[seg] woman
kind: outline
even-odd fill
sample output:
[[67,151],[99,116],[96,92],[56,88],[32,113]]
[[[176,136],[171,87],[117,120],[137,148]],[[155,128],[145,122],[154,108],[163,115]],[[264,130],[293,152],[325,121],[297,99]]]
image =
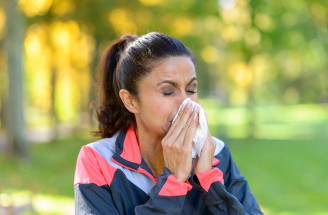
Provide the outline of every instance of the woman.
[[160,33],[149,33],[141,37],[125,35],[110,45],[104,52],[100,66],[99,104],[96,108],[96,115],[99,122],[99,129],[95,134],[103,139],[82,147],[78,157],[74,181],[76,214],[233,214],[263,214],[249,188],[246,180],[240,173],[232,160],[229,150],[223,142],[211,136],[209,132],[199,157],[193,166],[192,152],[192,142],[198,122],[199,107],[190,102],[179,112],[177,118],[172,122],[182,102],[187,98],[197,103],[197,80],[194,63],[195,58],[191,51],[176,39]]

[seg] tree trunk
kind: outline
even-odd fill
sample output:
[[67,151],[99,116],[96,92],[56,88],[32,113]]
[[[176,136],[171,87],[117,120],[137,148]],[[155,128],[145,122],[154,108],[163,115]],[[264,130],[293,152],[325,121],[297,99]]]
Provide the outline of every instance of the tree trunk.
[[91,77],[90,82],[91,80],[89,95],[89,110],[88,108],[89,116],[89,124],[91,127],[96,125],[96,123],[94,119],[95,114],[94,113],[94,108],[90,109],[90,104],[94,102],[97,104],[98,104],[97,97],[97,85],[100,83],[97,83],[97,79],[98,67],[97,68],[99,58],[98,55],[99,41],[96,35],[95,54],[96,52],[96,54],[91,64],[91,70],[90,68],[91,73]]
[[8,79],[9,79],[7,107],[6,109],[7,113],[5,114],[6,118],[5,123],[7,138],[9,146],[9,150],[14,154],[18,155],[24,158],[28,158],[27,146],[27,142],[24,136],[24,127],[23,104],[23,78],[22,55],[23,50],[22,45],[23,36],[22,33],[22,23],[21,16],[17,8],[17,0],[4,0],[4,7],[6,14],[6,23],[7,33],[4,39],[5,49],[7,57],[7,63]]
[[[56,140],[59,138],[59,131],[58,127],[59,125],[59,120],[58,115],[56,109],[56,102],[55,95],[57,84],[56,85],[57,79],[57,69],[56,65],[51,65],[53,66],[52,70],[51,81],[52,90],[51,91],[51,113],[53,121],[53,126],[52,124],[54,134],[53,139]],[[54,142],[56,142],[55,140]]]
[[[254,87],[255,83],[254,80],[253,80],[248,87],[248,95],[247,110],[247,125],[248,135],[248,139],[255,139],[256,135],[257,123],[256,102],[256,98],[255,97],[256,95],[254,91],[255,85]],[[255,78],[254,76],[253,78]]]

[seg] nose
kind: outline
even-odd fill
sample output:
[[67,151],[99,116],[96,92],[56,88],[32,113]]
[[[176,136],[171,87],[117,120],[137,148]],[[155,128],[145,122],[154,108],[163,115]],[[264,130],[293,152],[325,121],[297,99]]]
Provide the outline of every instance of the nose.
[[187,98],[188,98],[187,94],[184,92],[180,94],[182,95],[179,96],[179,105],[181,105],[183,101]]

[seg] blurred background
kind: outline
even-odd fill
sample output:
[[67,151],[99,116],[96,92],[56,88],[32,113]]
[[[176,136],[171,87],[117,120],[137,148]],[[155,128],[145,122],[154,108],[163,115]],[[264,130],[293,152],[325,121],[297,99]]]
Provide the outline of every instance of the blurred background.
[[110,42],[125,33],[142,35],[152,31],[158,31],[178,38],[195,53],[197,60],[197,72],[199,83],[199,96],[208,115],[211,134],[226,142],[239,169],[245,175],[258,202],[266,214],[328,214],[328,93],[328,0],[294,0],[119,0],[0,0],[0,214],[74,214],[73,180],[76,159],[81,146],[96,140],[89,132],[97,129],[90,105],[91,101],[96,101],[95,93],[97,64],[100,54]]

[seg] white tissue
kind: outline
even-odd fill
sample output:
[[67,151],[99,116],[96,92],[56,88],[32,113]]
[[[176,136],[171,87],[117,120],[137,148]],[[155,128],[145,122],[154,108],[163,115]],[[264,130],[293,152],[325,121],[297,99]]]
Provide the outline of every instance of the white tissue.
[[200,154],[203,146],[206,139],[208,130],[207,126],[206,117],[203,109],[199,104],[195,102],[190,100],[190,98],[188,98],[184,100],[180,106],[179,109],[172,122],[173,123],[177,117],[178,114],[182,107],[184,107],[188,102],[189,101],[193,103],[194,105],[198,105],[199,109],[199,122],[193,139],[192,148],[192,157],[195,158],[196,158],[196,156],[200,157]]

